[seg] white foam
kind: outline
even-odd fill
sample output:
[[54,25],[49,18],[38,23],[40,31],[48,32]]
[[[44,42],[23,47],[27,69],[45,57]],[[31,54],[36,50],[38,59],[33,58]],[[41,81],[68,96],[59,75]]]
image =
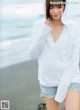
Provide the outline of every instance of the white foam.
[[27,57],[27,51],[29,47],[30,39],[31,41],[30,37],[28,38],[21,39],[23,38],[15,40],[9,40],[0,42],[0,68],[2,68],[15,64],[25,61],[26,61]]
[[26,43],[27,46],[31,39],[29,38],[31,37],[26,37],[28,38],[23,38],[11,40],[0,41],[0,49],[6,49],[12,47],[10,46],[15,46],[17,44]]

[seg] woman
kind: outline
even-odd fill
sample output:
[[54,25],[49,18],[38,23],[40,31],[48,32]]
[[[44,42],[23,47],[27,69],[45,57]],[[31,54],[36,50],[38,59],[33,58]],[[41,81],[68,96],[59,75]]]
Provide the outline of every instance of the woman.
[[[27,58],[29,60],[38,58],[38,78],[40,86],[41,93],[40,96],[43,96],[45,100],[47,106],[47,110],[59,110],[60,108],[60,103],[63,102],[66,110],[80,110],[80,80],[79,61],[79,40],[78,31],[76,23],[72,22],[71,21],[62,19],[64,12],[66,16],[66,4],[58,3],[61,1],[66,2],[66,0],[46,0],[46,20],[45,18],[40,20],[35,23],[33,27],[32,40],[30,48],[28,51]],[[56,4],[52,3],[55,2],[56,2]]]

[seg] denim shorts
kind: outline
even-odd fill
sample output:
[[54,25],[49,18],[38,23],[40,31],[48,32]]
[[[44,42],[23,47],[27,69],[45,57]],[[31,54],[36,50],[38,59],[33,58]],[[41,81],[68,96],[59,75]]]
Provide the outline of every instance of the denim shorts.
[[[45,97],[45,96],[49,98],[54,98],[56,94],[57,90],[57,87],[59,86],[56,86],[48,87],[40,84],[40,88],[41,92],[40,97],[43,97],[41,96]],[[71,90],[80,91],[80,83],[71,83],[71,84],[68,89],[69,90]]]

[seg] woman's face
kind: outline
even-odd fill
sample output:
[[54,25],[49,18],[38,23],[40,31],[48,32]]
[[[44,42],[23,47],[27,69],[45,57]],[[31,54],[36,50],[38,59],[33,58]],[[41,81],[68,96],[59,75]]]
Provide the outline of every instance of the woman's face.
[[59,20],[61,17],[63,13],[64,9],[64,4],[60,4],[56,5],[55,4],[51,4],[50,6],[50,10],[49,11],[50,15],[53,20]]

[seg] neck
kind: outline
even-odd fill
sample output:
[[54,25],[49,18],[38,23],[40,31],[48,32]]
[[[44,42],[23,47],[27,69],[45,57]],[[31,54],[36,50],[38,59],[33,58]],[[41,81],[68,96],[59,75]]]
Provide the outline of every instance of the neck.
[[57,20],[52,20],[52,23],[54,27],[58,27],[63,25],[63,21],[62,23],[61,19]]

